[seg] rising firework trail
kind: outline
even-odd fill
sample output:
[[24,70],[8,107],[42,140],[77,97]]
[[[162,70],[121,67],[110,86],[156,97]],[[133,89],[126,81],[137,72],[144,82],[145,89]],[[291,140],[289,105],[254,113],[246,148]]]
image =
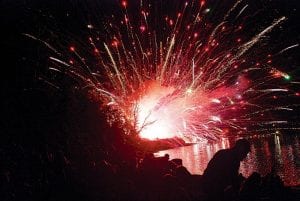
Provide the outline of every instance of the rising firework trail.
[[[88,62],[89,56],[81,54],[74,45],[69,47],[69,53],[63,53],[44,41],[26,33],[25,35],[41,42],[55,53],[50,58],[53,65],[49,69],[57,72],[61,72],[77,80],[83,88],[88,88],[107,105],[117,108],[133,125],[143,138],[153,139],[160,138],[180,137],[193,141],[197,140],[216,139],[229,133],[250,133],[255,131],[252,127],[273,124],[272,129],[289,129],[287,120],[278,118],[272,113],[280,110],[291,111],[297,105],[280,105],[273,103],[282,97],[298,94],[287,87],[290,83],[282,85],[280,79],[291,80],[290,75],[276,68],[272,63],[272,54],[260,51],[265,57],[256,54],[263,46],[268,34],[287,20],[285,16],[277,17],[268,25],[261,29],[255,34],[246,34],[244,24],[247,19],[255,16],[246,16],[250,5],[241,0],[237,1],[229,8],[224,7],[222,11],[205,1],[187,1],[180,4],[176,11],[161,13],[163,1],[140,1],[139,8],[129,8],[132,2],[124,0],[120,4],[120,10],[107,21],[100,32],[96,29],[97,25],[87,24],[90,34],[88,41],[95,64]],[[277,55],[299,46],[297,44],[281,50]],[[215,22],[211,23],[212,16],[216,17]],[[265,127],[257,127],[262,130],[269,129]],[[299,129],[292,126],[290,129]]]

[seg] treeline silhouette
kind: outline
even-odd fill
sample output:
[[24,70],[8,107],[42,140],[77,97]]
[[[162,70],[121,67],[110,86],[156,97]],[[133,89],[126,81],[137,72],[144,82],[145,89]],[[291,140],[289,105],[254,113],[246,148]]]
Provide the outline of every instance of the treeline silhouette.
[[[44,86],[44,88],[35,88],[24,90],[16,100],[16,108],[7,108],[9,115],[1,141],[1,200],[205,200],[210,199],[202,189],[202,175],[192,175],[182,164],[182,159],[170,160],[168,155],[161,157],[153,157],[153,145],[147,147],[147,143],[139,139],[134,129],[120,121],[107,121],[108,118],[114,119],[115,115],[119,115],[116,111],[102,105],[100,101],[88,91],[78,90],[73,87],[57,90]],[[291,200],[295,198],[290,189],[284,186],[279,177],[271,174],[263,177],[256,173],[245,182],[239,195],[234,195],[227,194],[219,199],[244,200]]]

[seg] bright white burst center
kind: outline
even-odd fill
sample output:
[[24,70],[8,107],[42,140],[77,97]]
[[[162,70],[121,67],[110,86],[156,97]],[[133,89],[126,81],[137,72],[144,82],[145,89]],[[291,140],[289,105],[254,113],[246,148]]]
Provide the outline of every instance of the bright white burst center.
[[175,127],[176,119],[173,115],[175,115],[176,109],[172,108],[172,104],[168,104],[168,102],[164,102],[164,98],[174,90],[166,88],[161,88],[152,87],[139,101],[137,104],[138,109],[137,118],[137,125],[140,131],[140,137],[145,138],[152,140],[157,139],[171,138],[177,136]]

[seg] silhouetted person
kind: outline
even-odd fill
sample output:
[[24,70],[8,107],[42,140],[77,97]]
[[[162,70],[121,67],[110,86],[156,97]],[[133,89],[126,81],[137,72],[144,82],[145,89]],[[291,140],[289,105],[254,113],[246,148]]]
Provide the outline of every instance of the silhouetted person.
[[261,194],[261,187],[262,179],[260,174],[256,172],[253,172],[244,182],[240,191],[240,200],[244,201],[248,201],[259,200],[259,198]]
[[239,139],[233,148],[221,150],[216,153],[210,161],[207,166],[204,172],[203,177],[203,190],[207,193],[210,200],[219,200],[224,199],[224,192],[229,192],[232,194],[238,192],[241,182],[243,179],[242,175],[239,175],[239,171],[240,163],[247,155],[250,151],[250,143],[245,139]]

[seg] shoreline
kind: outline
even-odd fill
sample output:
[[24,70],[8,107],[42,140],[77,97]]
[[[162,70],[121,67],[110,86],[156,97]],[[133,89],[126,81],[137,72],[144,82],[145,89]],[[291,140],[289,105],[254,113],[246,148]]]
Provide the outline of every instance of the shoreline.
[[180,147],[189,146],[196,144],[198,143],[186,143],[183,139],[175,137],[176,138],[159,139],[153,140],[141,139],[139,143],[139,146],[143,147],[146,152],[157,153],[155,152],[163,151]]

